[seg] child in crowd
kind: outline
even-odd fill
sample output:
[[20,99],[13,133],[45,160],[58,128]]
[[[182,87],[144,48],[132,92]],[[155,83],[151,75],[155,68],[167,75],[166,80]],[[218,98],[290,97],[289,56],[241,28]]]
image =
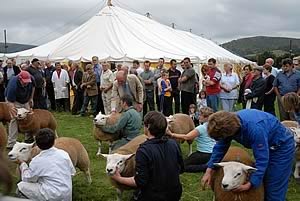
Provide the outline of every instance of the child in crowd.
[[202,90],[202,92],[201,90],[197,99],[197,105],[198,109],[200,109],[204,107],[207,107],[207,101],[206,96],[207,98],[206,92]]
[[189,115],[193,121],[196,128],[199,124],[199,111],[198,113],[197,108],[195,104],[191,104],[189,107]]
[[171,136],[173,138],[184,140],[191,140],[195,139],[197,146],[197,151],[191,154],[188,158],[184,160],[184,166],[185,172],[205,172],[207,167],[207,163],[210,159],[215,143],[215,140],[214,140],[208,136],[207,129],[207,125],[208,119],[211,114],[213,114],[213,110],[208,107],[204,107],[200,109],[200,115],[199,120],[201,124],[201,125],[198,126],[193,130],[186,135],[179,134],[173,133],[169,130],[167,130],[167,134]]
[[163,71],[161,75],[162,80],[161,81],[161,86],[160,103],[160,108],[162,113],[166,116],[170,116],[172,112],[172,102],[171,93],[172,89],[171,84],[169,78],[168,80],[169,76],[168,73],[165,71]]
[[81,88],[84,90],[84,101],[83,105],[81,109],[80,116],[84,116],[88,106],[89,102],[91,102],[91,106],[93,114],[92,113],[91,117],[95,117],[97,114],[97,102],[98,92],[97,87],[96,76],[93,71],[93,66],[90,64],[89,63],[86,67],[86,72],[84,72],[82,80]]
[[297,93],[293,92],[292,92],[285,94],[282,98],[282,102],[284,107],[286,111],[292,113],[292,115],[296,121],[300,124],[300,98]]

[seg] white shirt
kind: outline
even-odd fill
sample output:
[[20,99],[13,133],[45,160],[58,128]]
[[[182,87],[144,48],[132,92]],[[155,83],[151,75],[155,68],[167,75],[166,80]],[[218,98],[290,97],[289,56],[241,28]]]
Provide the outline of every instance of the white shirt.
[[105,88],[113,84],[113,83],[115,79],[114,73],[109,69],[108,68],[105,72],[103,69],[101,76],[101,87],[105,87]]
[[[233,72],[230,74],[223,73],[225,74],[223,74],[221,79],[220,84],[227,87],[227,88],[231,89],[235,87],[240,84],[239,78],[237,74]],[[231,91],[229,93],[225,92],[222,88],[220,95],[220,98],[223,99],[237,99],[238,97],[238,90],[236,87],[235,89]]]
[[52,77],[52,82],[54,85],[55,99],[59,99],[68,98],[69,94],[68,87],[67,89],[67,85],[70,81],[69,80],[69,76],[67,71],[63,69],[61,69],[61,72],[59,78],[57,71],[54,71]]
[[[53,147],[49,149],[41,151],[38,155],[33,158],[29,165],[23,162],[20,166],[21,174],[23,182],[29,182],[38,183],[40,186],[39,190],[42,196],[44,197],[39,200],[64,201],[72,201],[72,177],[76,171],[68,154],[68,153],[63,150]],[[21,187],[19,191],[22,191]]]
[[144,69],[143,68],[139,66],[136,70],[138,75],[140,75],[143,71],[144,73]]

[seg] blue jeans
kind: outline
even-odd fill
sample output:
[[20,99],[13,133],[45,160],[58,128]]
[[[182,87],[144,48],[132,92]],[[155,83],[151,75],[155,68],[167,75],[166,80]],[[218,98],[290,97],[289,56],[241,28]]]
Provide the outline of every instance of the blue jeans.
[[219,103],[219,94],[214,94],[216,95],[207,95],[207,106],[213,109],[214,112],[217,112],[218,111]]
[[97,114],[97,103],[98,95],[94,96],[85,96],[84,98],[84,102],[80,112],[82,116],[83,115],[84,115],[88,106],[88,105],[91,100],[91,106],[93,114],[95,117]]

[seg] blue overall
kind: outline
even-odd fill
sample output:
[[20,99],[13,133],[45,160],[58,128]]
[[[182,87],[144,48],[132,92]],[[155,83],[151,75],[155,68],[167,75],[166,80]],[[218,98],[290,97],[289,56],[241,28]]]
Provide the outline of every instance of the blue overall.
[[292,164],[294,156],[295,148],[293,136],[290,130],[286,128],[279,122],[277,118],[270,114],[258,110],[250,109],[237,112],[237,114],[241,122],[241,128],[239,133],[233,136],[218,141],[214,148],[210,161],[208,163],[208,167],[213,168],[213,163],[217,163],[221,161],[228,149],[232,140],[236,141],[248,148],[252,149],[256,161],[255,166],[258,170],[250,175],[250,182],[253,188],[259,187],[263,180],[264,183],[265,191],[265,201],[285,201],[288,184],[292,169]]

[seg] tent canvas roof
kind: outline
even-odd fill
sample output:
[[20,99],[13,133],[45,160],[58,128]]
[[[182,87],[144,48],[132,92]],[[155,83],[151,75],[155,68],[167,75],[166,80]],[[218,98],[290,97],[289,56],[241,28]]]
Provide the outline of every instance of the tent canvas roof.
[[161,57],[168,59],[182,59],[185,57],[190,57],[195,62],[201,63],[212,57],[217,59],[218,62],[249,63],[251,62],[228,51],[209,40],[188,32],[174,29],[158,22],[145,16],[135,13],[129,11],[116,6],[106,6],[95,16],[74,30],[59,38],[38,47],[23,51],[5,55],[7,57],[30,58],[36,57],[41,59],[60,60],[66,59],[88,61],[95,55],[101,60],[127,61],[131,61],[135,59],[140,60],[156,60]]

